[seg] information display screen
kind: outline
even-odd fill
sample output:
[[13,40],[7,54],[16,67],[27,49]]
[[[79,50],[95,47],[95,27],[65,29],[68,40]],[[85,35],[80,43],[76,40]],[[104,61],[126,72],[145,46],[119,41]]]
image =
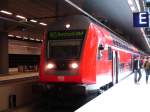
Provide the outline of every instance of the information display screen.
[[52,31],[48,32],[47,36],[48,40],[55,40],[68,39],[82,39],[86,36],[85,35],[86,32],[82,30],[77,30],[79,31],[75,30],[73,31],[71,30],[67,31]]

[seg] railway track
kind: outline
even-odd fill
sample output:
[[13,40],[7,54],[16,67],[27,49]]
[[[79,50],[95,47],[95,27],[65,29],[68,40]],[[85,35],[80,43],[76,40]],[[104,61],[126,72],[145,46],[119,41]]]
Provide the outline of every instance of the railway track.
[[[58,88],[55,90],[50,90],[43,88],[40,84],[40,86],[35,87],[35,93],[39,93],[35,99],[34,112],[73,112],[79,108],[83,105],[96,97],[101,94],[103,93],[98,93],[97,91],[87,94],[82,95],[76,94],[71,94],[67,92],[67,93],[62,90],[59,90]],[[113,86],[111,85],[110,84],[108,88],[108,85],[106,90],[106,87],[101,89],[103,89],[103,92]],[[37,91],[36,89],[37,87]]]
[[40,103],[37,103],[35,106],[35,110],[33,111],[38,112],[72,112],[74,111],[83,105],[97,96],[99,95],[97,94],[95,94],[87,96],[64,96],[57,94],[50,95],[47,93],[48,94],[43,94],[45,95],[40,98]]
[[70,94],[63,93],[62,91],[51,91],[44,88],[40,84],[36,83],[38,84],[34,84],[32,88],[33,93],[32,93],[34,96],[32,102],[29,104],[23,105],[3,112],[73,112],[82,106],[86,103],[98,96],[99,94],[96,92],[91,93],[87,95],[88,94],[84,95]]

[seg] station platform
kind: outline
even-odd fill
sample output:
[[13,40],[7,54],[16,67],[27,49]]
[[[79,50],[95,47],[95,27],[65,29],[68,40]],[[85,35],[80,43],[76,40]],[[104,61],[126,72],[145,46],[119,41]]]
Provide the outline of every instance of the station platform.
[[145,73],[143,69],[142,72],[142,78],[139,83],[140,84],[135,84],[134,81],[134,74],[129,75],[128,77],[117,84],[105,92],[100,95],[83,106],[75,111],[76,112],[150,112],[150,77],[149,80],[149,84],[146,84],[145,77]]
[[14,81],[20,81],[30,79],[38,79],[39,73],[37,72],[27,72],[23,73],[17,72],[11,72],[9,73],[4,75],[0,75],[0,84],[6,83]]
[[[19,107],[23,107],[25,105],[30,104],[35,101],[33,100],[36,95],[34,93],[33,87],[36,85],[39,80],[38,72],[29,72],[21,73],[23,72],[18,72],[14,71],[16,72],[11,72],[7,74],[1,74],[0,77],[0,112],[21,112],[23,111],[19,111],[13,110]],[[27,110],[26,112],[28,112]]]

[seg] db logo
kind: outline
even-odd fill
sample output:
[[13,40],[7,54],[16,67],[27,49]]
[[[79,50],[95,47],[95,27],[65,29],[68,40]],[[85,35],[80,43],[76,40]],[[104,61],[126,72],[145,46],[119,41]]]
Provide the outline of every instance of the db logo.
[[59,76],[56,78],[60,81],[64,81],[64,76]]

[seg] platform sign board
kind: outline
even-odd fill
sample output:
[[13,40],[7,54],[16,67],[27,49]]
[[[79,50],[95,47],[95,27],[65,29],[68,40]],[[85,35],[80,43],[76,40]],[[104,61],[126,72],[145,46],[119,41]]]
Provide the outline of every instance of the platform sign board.
[[149,16],[148,12],[135,12],[137,13],[133,13],[133,23],[134,27],[149,27]]

